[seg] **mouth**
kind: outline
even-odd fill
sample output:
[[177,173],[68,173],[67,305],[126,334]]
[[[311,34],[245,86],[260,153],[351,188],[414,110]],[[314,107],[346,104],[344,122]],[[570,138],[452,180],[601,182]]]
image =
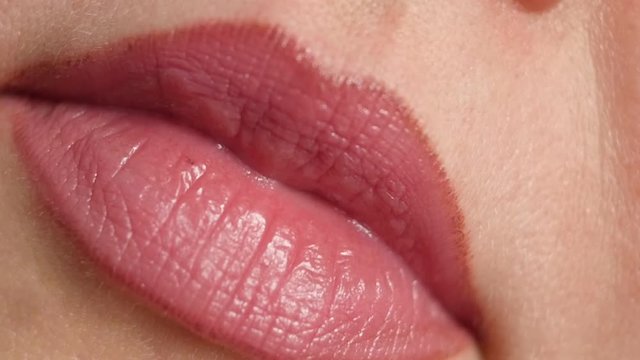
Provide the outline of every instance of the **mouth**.
[[159,309],[200,335],[266,359],[330,358],[335,359],[439,359],[454,355],[470,344],[470,331],[480,319],[470,283],[463,219],[452,189],[433,149],[402,100],[375,80],[347,75],[331,75],[320,68],[305,49],[279,29],[267,25],[220,23],[127,39],[79,59],[29,69],[10,83],[1,104],[15,114],[16,143],[44,199],[63,224],[73,231],[88,254],[114,277]]

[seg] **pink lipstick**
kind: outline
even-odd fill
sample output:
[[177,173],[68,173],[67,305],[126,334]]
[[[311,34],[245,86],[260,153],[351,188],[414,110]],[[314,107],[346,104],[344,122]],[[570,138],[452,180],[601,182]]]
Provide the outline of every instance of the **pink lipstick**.
[[275,27],[252,24],[216,24],[125,40],[80,59],[30,69],[10,84],[9,91],[26,95],[2,100],[15,114],[17,144],[46,201],[63,224],[70,228],[90,255],[114,277],[201,336],[237,347],[260,358],[283,359],[319,358],[340,359],[439,359],[457,353],[471,340],[454,319],[472,327],[478,319],[469,279],[462,217],[441,165],[404,104],[393,94],[372,79],[329,75],[317,66],[305,50]]

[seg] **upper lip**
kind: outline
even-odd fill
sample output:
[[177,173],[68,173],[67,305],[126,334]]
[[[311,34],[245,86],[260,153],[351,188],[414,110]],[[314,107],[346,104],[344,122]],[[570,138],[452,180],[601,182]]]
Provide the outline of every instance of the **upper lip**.
[[[218,47],[237,46],[238,57],[232,59],[219,56],[220,52],[200,53],[198,35],[212,30],[210,26],[160,36],[153,42],[134,39],[65,63],[41,64],[10,81],[7,91],[50,99],[149,111],[167,116],[209,134],[258,171],[291,187],[317,195],[342,210],[377,234],[404,259],[448,311],[461,322],[470,327],[476,327],[479,316],[470,281],[462,216],[455,201],[455,195],[433,150],[417,126],[412,114],[398,97],[374,80],[347,76],[340,80],[318,71],[312,59],[280,31],[266,26],[254,33],[232,24],[221,24],[214,31],[229,33],[228,40],[218,38]],[[164,45],[181,37],[193,42],[180,53]],[[264,63],[250,63],[251,55],[260,52],[269,53]],[[142,62],[132,63],[128,60],[145,51],[155,55],[142,57]],[[203,60],[217,63],[217,72],[201,64]],[[233,44],[233,37],[244,37],[243,44]],[[278,67],[278,80],[269,69]],[[99,75],[109,71],[110,76]]]

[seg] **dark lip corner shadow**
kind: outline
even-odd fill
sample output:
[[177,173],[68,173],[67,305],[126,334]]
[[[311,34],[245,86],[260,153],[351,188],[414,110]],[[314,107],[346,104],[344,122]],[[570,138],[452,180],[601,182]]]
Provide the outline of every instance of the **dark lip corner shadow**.
[[529,12],[534,13],[538,13],[540,14],[548,12],[552,10],[560,4],[561,0],[515,0],[523,10]]

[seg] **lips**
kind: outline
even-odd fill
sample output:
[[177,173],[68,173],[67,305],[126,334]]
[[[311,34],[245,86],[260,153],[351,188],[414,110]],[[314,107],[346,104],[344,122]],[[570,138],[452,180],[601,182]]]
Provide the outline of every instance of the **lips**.
[[10,84],[9,91],[23,95],[4,98],[1,105],[10,108],[16,120],[16,142],[47,203],[98,264],[145,299],[202,336],[237,347],[260,358],[281,359],[321,358],[342,359],[439,359],[457,353],[470,342],[467,332],[452,320],[472,326],[478,318],[469,283],[462,218],[441,165],[407,109],[397,97],[374,80],[326,74],[296,42],[275,28],[254,24],[214,24],[126,40],[77,60],[31,68]]

